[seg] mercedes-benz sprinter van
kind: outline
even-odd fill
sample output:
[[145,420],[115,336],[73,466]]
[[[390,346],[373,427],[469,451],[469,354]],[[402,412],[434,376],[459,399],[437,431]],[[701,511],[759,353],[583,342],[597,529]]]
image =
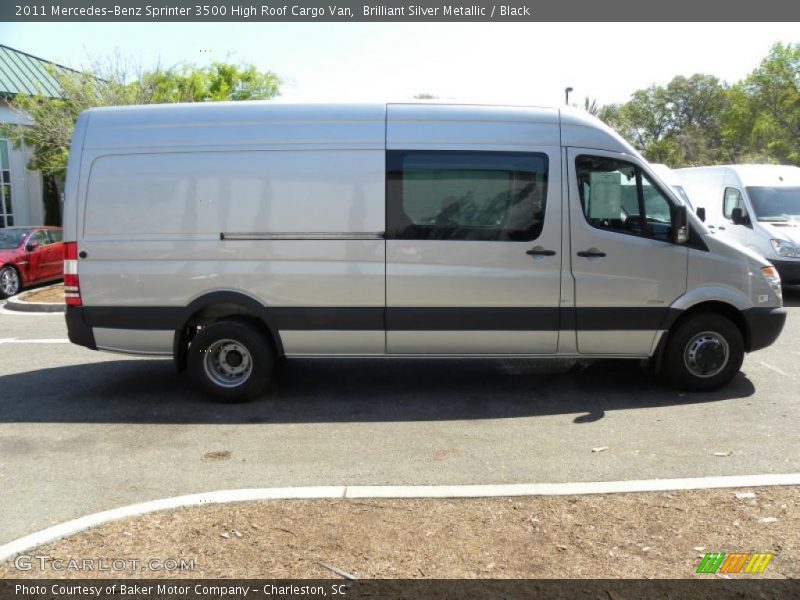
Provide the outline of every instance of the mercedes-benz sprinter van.
[[339,105],[290,105],[242,102],[93,109],[80,115],[73,138],[65,195],[65,286],[69,340],[89,348],[133,354],[170,356],[209,392],[230,402],[261,394],[279,357],[608,357],[648,359],[680,387],[702,391],[722,386],[738,372],[744,355],[773,343],[784,325],[780,280],[774,268],[758,254],[730,244],[710,233],[628,143],[587,113],[567,109],[415,104]]
[[800,168],[794,166],[776,165],[727,165],[681,169],[676,171],[683,182],[693,190],[693,202],[705,208],[707,226],[721,236],[745,246],[764,257],[776,267],[785,285],[800,284]]

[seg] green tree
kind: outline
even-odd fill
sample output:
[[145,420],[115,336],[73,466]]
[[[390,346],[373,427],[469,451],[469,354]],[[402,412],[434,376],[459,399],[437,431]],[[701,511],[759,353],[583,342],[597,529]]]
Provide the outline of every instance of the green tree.
[[800,44],[778,44],[773,45],[768,55],[761,63],[735,90],[732,109],[725,119],[726,132],[729,136],[747,144],[750,155],[766,157],[774,162],[800,164]]
[[584,99],[583,109],[590,114],[597,117],[601,109],[601,107],[596,99],[591,99],[588,95]]
[[280,79],[272,72],[259,72],[254,65],[241,66],[216,62],[202,70],[187,64],[168,70],[158,69],[143,75],[139,84],[150,97],[151,102],[163,103],[184,102],[222,101],[230,100],[234,101],[268,99],[279,95]]
[[729,155],[731,163],[764,163],[774,162],[767,148],[767,138],[760,134],[756,123],[759,119],[759,115],[755,101],[746,90],[744,84],[741,82],[731,86],[728,92],[728,105],[721,118],[722,136]]
[[724,143],[722,132],[722,117],[727,108],[729,100],[727,86],[711,75],[696,74],[688,78],[681,76],[676,77],[665,87],[665,95],[671,116],[670,131],[666,138],[675,143],[681,151],[673,158],[681,165],[697,165],[724,162],[730,159],[730,150]]
[[728,104],[727,86],[711,75],[696,74],[688,78],[679,75],[665,86],[654,86],[634,92],[627,103],[602,106],[597,111],[597,116],[615,129],[653,162],[662,162],[674,167],[713,163],[727,158],[727,148],[723,145],[722,118]]
[[634,92],[629,102],[623,105],[620,110],[621,121],[627,128],[626,132],[630,140],[639,148],[645,150],[652,144],[659,142],[664,139],[671,130],[672,124],[672,116],[664,88],[654,85],[648,88]]
[[800,44],[778,44],[774,45],[759,66],[743,80],[729,86],[712,75],[696,74],[689,77],[677,76],[665,86],[654,86],[636,91],[627,103],[598,107],[597,116],[614,128],[652,161],[664,162],[673,167],[731,162],[771,162],[800,164]]
[[220,100],[244,100],[272,98],[280,94],[280,79],[275,73],[258,71],[255,66],[215,63],[205,67],[185,65],[165,69],[160,67],[147,71],[137,71],[117,57],[107,62],[95,61],[91,67],[81,71],[53,68],[51,72],[58,83],[61,94],[60,98],[18,95],[10,103],[12,109],[22,113],[30,121],[31,125],[8,125],[3,128],[3,133],[17,144],[24,144],[33,150],[29,168],[40,171],[46,176],[64,177],[71,138],[77,116],[83,111],[91,107],[181,102],[198,102]]

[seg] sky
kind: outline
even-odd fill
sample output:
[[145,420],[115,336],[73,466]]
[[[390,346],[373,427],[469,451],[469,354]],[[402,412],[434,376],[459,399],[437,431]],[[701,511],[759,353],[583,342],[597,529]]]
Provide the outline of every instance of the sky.
[[564,87],[573,87],[571,100],[582,102],[586,96],[603,103],[626,101],[634,91],[655,84],[665,84],[675,76],[706,72],[732,83],[753,70],[775,42],[800,42],[800,31],[795,23],[409,23],[0,23],[0,43],[77,69],[90,62],[90,57],[107,57],[117,52],[141,67],[187,63],[202,65],[214,60],[252,63],[262,69],[274,71],[283,78],[282,100],[293,102],[404,101],[420,93],[431,93],[444,100],[553,106],[564,102]]

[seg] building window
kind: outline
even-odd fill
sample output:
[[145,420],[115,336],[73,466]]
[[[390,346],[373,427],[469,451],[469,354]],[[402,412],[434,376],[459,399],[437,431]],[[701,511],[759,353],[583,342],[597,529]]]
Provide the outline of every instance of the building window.
[[9,154],[9,146],[7,140],[0,140],[0,227],[9,227],[14,225],[12,198],[11,181]]

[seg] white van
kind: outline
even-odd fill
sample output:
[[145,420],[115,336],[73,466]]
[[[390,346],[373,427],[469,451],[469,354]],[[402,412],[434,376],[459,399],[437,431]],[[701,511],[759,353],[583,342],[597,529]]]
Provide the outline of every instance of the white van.
[[593,357],[648,358],[680,386],[700,390],[721,386],[738,373],[744,354],[774,342],[785,323],[779,276],[762,257],[710,236],[703,225],[653,172],[640,155],[608,127],[586,113],[564,109],[410,104],[348,105],[287,105],[256,102],[91,109],[80,116],[72,142],[65,196],[65,283],[69,337],[76,344],[112,352],[171,356],[211,393],[228,402],[250,398],[262,393],[277,358],[306,356],[361,357]]
[[777,269],[784,284],[800,284],[800,167],[777,165],[727,165],[681,169],[676,171],[681,179],[691,190],[696,204],[705,208],[707,227],[724,237],[751,249],[771,262]]
[[678,174],[673,169],[662,163],[650,163],[650,166],[654,172],[664,183],[670,187],[681,200],[686,204],[688,208],[693,209],[693,205]]

